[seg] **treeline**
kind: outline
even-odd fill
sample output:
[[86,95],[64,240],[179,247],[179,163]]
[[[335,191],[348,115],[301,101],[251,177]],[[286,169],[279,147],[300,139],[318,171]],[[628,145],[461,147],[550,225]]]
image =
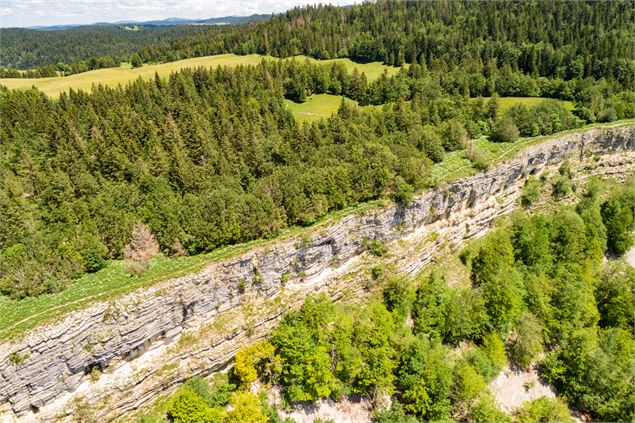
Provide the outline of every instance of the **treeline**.
[[[168,403],[168,417],[174,422],[197,421],[212,422],[233,421],[224,410],[225,405],[239,397],[246,400],[238,406],[249,421],[283,422],[262,392],[260,399],[249,391],[257,378],[265,386],[282,385],[286,404],[330,398],[338,400],[353,393],[373,399],[375,422],[463,421],[529,422],[540,421],[573,422],[567,404],[601,421],[631,421],[633,416],[635,372],[631,364],[635,358],[633,269],[621,260],[603,261],[605,250],[621,253],[633,243],[632,232],[634,198],[631,190],[617,191],[603,200],[599,182],[592,182],[576,206],[564,207],[551,216],[517,214],[510,225],[493,233],[460,254],[472,278],[470,287],[449,287],[437,272],[412,280],[383,268],[373,269],[371,284],[383,283],[382,297],[363,306],[335,305],[324,297],[308,298],[300,311],[288,313],[266,341],[259,341],[237,352],[229,383],[217,381],[211,388],[201,379],[191,380]],[[499,409],[487,385],[509,362],[526,369],[537,364],[540,375],[548,381],[560,396],[556,399],[541,398],[527,403],[512,416]],[[236,391],[217,401],[220,392]]]
[[625,89],[633,86],[633,67],[631,37],[633,30],[633,8],[631,2],[557,1],[521,2],[512,1],[480,2],[463,1],[401,2],[371,2],[344,8],[328,6],[311,6],[293,9],[265,22],[224,28],[220,31],[205,31],[160,45],[151,45],[141,49],[139,55],[144,62],[170,61],[191,57],[225,53],[248,54],[256,53],[284,57],[303,54],[319,59],[347,57],[363,61],[378,61],[397,66],[412,63],[426,65],[429,69],[446,71],[460,68],[472,73],[490,72],[494,69],[518,71],[526,75],[572,80],[589,77],[616,80]]
[[369,3],[342,8],[321,5],[296,8],[262,22],[211,28],[188,26],[130,31],[117,27],[85,27],[61,31],[37,31],[17,29],[2,29],[3,47],[0,57],[0,65],[21,69],[44,67],[31,73],[20,73],[7,69],[3,76],[50,76],[51,71],[76,73],[93,68],[86,62],[93,56],[92,64],[124,61],[136,52],[141,63],[165,62],[194,57],[227,53],[272,55],[278,57],[288,57],[302,54],[318,59],[346,57],[361,61],[377,61],[396,66],[417,63],[435,71],[463,70],[470,74],[482,74],[489,78],[491,73],[502,72],[568,80],[588,78],[612,80],[628,90],[633,86],[634,63],[632,57],[633,8],[631,2],[558,1],[521,2],[507,0],[481,3],[466,1],[400,2],[393,1]]
[[92,25],[68,29],[47,31],[17,28],[0,28],[0,37],[2,44],[0,51],[0,77],[21,78],[44,77],[73,74],[95,69],[119,66],[122,61],[128,61],[131,55],[148,44],[166,43],[202,31],[202,26],[188,25],[160,28],[136,27],[134,31],[118,25]]
[[[72,91],[53,101],[37,91],[0,91],[1,132],[2,140],[0,201],[0,292],[16,298],[59,290],[80,273],[99,270],[107,259],[120,258],[137,224],[147,225],[165,254],[199,254],[230,244],[273,236],[286,226],[311,224],[329,212],[388,195],[401,203],[409,202],[414,192],[436,184],[428,175],[432,163],[442,161],[446,152],[468,148],[468,157],[479,170],[488,166],[467,140],[488,134],[496,141],[514,141],[518,135],[549,134],[585,123],[556,102],[545,102],[530,109],[514,108],[500,116],[496,94],[487,102],[470,99],[453,92],[436,74],[416,75],[403,72],[392,78],[381,78],[360,94],[378,92],[395,103],[373,113],[343,102],[338,113],[326,121],[299,127],[284,104],[284,96],[296,96],[296,80],[311,82],[303,89],[356,95],[356,76],[347,74],[342,65],[324,66],[281,61],[264,61],[258,66],[210,70],[196,69],[173,74],[166,80],[136,81],[124,88],[98,88],[91,94]],[[622,94],[605,99],[600,89],[598,104],[617,104]],[[524,119],[527,112],[536,118],[528,128]]]

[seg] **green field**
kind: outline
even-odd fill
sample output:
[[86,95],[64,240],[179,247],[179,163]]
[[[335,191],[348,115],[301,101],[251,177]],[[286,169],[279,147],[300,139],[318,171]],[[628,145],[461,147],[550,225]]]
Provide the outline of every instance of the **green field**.
[[[290,100],[284,100],[288,108],[293,113],[296,120],[300,122],[311,122],[316,121],[322,118],[328,118],[338,110],[342,97],[329,94],[319,94],[310,96],[304,103],[297,103]],[[530,106],[538,104],[547,98],[539,97],[501,97],[499,101],[501,113],[514,105],[519,104]],[[371,111],[381,111],[385,105],[368,105],[360,107],[366,110]],[[560,102],[567,110],[573,110],[574,105],[571,101],[555,100]],[[356,102],[346,98],[347,102],[357,104]],[[487,102],[490,98],[483,98]]]
[[[96,301],[107,301],[142,287],[150,286],[161,281],[195,272],[214,261],[231,257],[259,245],[265,245],[293,235],[303,234],[307,236],[325,225],[351,213],[362,213],[386,205],[386,199],[365,203],[332,213],[322,218],[320,222],[308,228],[289,228],[272,240],[259,240],[248,243],[226,247],[211,253],[183,258],[167,258],[159,256],[152,260],[149,269],[140,276],[132,277],[126,273],[124,261],[111,261],[107,267],[96,273],[84,275],[60,293],[31,297],[21,300],[13,300],[0,295],[0,339],[12,338],[35,326],[61,318],[67,312],[80,309]],[[464,151],[456,151],[448,154],[444,161],[433,166],[432,177],[436,184],[452,181],[478,172],[466,157]],[[540,137],[522,139],[514,143],[493,143],[484,138],[474,141],[477,148],[484,156],[488,164],[494,164],[512,157],[525,147],[553,137],[553,135]],[[568,133],[578,132],[596,127],[615,127],[635,124],[635,120],[627,120],[608,124],[596,124],[569,131]]]
[[[224,55],[207,56],[160,64],[147,65],[133,70],[128,62],[117,68],[101,69],[63,77],[33,78],[0,78],[0,84],[12,89],[26,89],[35,86],[47,95],[53,97],[57,97],[68,89],[90,91],[94,85],[99,84],[110,86],[124,85],[139,78],[149,79],[154,77],[155,73],[162,77],[166,77],[171,73],[186,68],[248,65],[257,65],[263,58],[269,60],[281,60],[270,56],[264,56],[256,54],[240,56],[233,54],[222,54]],[[366,74],[369,81],[376,80],[386,68],[389,75],[397,73],[399,68],[384,65],[378,62],[359,64],[346,58],[320,61],[302,56],[297,56],[291,59],[283,60],[308,60],[315,63],[328,64],[335,62],[342,62],[350,72],[355,68]]]
[[302,103],[297,103],[290,100],[284,100],[287,107],[293,114],[296,120],[300,122],[312,122],[323,118],[327,118],[334,114],[338,109],[342,101],[343,97],[345,102],[356,104],[356,102],[345,97],[328,94],[317,94],[308,97],[306,101]]
[[[513,106],[518,104],[528,106],[528,107],[537,105],[546,98],[542,97],[499,97],[499,103],[500,111],[503,112]],[[573,102],[564,100],[558,100],[566,109],[571,111],[575,108]],[[486,102],[490,100],[490,98],[483,98]]]

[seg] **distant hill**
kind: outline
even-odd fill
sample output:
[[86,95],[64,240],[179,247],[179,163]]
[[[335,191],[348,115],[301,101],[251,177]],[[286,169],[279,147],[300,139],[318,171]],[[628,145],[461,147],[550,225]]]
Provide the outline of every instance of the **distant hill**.
[[100,22],[88,25],[76,24],[71,24],[44,26],[34,26],[25,28],[44,31],[63,30],[81,27],[101,27],[110,26],[114,27],[119,26],[133,25],[141,27],[167,27],[183,25],[223,25],[240,24],[268,19],[272,15],[266,14],[255,14],[248,16],[231,16],[203,19],[189,19],[174,17],[168,18],[161,20],[141,21],[125,20],[112,23],[106,22]]
[[130,55],[145,47],[157,45],[166,45],[186,36],[192,36],[212,26],[221,26],[247,23],[267,19],[272,15],[253,15],[248,17],[233,16],[195,20],[169,18],[164,20],[139,22],[133,21],[125,21],[113,23],[98,23],[90,25],[62,25],[28,28],[0,28],[0,37],[2,44],[0,51],[0,66],[16,69],[31,69],[61,62],[68,64],[91,59],[102,61],[106,64],[98,67],[108,67],[128,59]]

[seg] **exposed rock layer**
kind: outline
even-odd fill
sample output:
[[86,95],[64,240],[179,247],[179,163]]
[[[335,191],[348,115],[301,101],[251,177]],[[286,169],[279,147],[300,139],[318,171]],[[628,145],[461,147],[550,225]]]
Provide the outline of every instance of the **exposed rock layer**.
[[[99,421],[124,416],[194,374],[208,374],[225,366],[239,347],[252,340],[266,335],[285,311],[300,304],[305,296],[314,291],[324,291],[334,299],[362,294],[367,287],[361,282],[369,278],[358,277],[365,267],[367,242],[375,239],[401,245],[391,260],[404,272],[414,274],[431,261],[440,246],[459,245],[465,240],[486,232],[495,218],[514,209],[525,178],[569,159],[580,174],[614,175],[635,170],[635,126],[613,129],[594,129],[578,134],[564,135],[528,148],[515,158],[490,170],[419,195],[406,209],[391,205],[361,214],[352,213],[331,223],[326,223],[303,234],[270,243],[237,256],[213,263],[197,274],[166,281],[106,303],[97,303],[54,324],[31,331],[20,341],[0,345],[0,421],[66,419],[82,401],[90,402]],[[16,353],[28,359],[16,365],[10,356]]]

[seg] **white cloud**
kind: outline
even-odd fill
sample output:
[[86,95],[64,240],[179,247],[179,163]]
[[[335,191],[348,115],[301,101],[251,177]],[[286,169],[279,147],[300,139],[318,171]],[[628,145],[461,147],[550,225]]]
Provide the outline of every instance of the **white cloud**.
[[[283,12],[294,6],[319,3],[319,0],[0,0],[0,27],[23,27],[40,25],[87,24],[98,22],[113,22],[125,20],[134,20],[143,21],[175,17],[193,19],[201,19],[231,15],[244,16],[259,13],[267,14]],[[345,5],[359,2],[355,0],[326,0],[323,2],[338,5]]]

